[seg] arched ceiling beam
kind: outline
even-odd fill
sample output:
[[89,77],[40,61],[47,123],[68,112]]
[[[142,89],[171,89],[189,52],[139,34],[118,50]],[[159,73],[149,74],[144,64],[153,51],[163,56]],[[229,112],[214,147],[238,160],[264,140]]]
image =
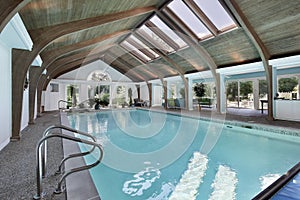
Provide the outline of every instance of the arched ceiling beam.
[[47,71],[47,75],[46,73],[47,79],[43,86],[43,90],[47,90],[46,89],[48,85],[51,80],[56,78],[65,73],[69,72],[73,70],[81,67],[96,61],[99,60],[99,56],[97,55],[93,55],[95,56],[91,56],[88,58],[83,58],[73,62],[71,62],[61,66],[61,67],[54,69],[56,70]]
[[4,28],[14,15],[23,7],[28,3],[31,1],[29,0],[0,0],[0,6],[1,4],[0,11],[0,34]]
[[227,6],[239,23],[256,48],[264,64],[264,65],[268,66],[269,65],[268,61],[270,58],[270,54],[268,50],[257,34],[245,15],[243,13],[239,7],[235,0],[219,0],[219,2],[223,5]]
[[219,0],[220,3],[228,7],[242,27],[256,48],[260,56],[266,73],[266,77],[268,84],[268,118],[270,119],[274,119],[273,116],[273,83],[272,66],[269,65],[270,54],[268,50],[246,17],[238,5],[235,0]]
[[84,59],[89,59],[89,57],[96,57],[100,58],[100,57],[99,53],[94,54],[90,54],[90,52],[88,51],[84,51],[86,52],[83,52],[69,56],[68,57],[59,59],[52,63],[47,69],[47,73],[49,72],[53,72],[58,69],[67,64],[70,63],[80,60],[84,61]]
[[180,48],[178,44],[172,39],[163,31],[153,23],[150,21],[149,21],[145,23],[145,27],[146,26],[152,30],[150,31],[152,31],[161,38],[171,47],[175,50],[178,50]]
[[57,59],[66,54],[69,53],[92,46],[98,43],[100,43],[108,39],[110,39],[115,37],[119,37],[130,33],[130,31],[128,30],[121,30],[123,31],[119,31],[109,34],[108,34],[101,36],[88,40],[77,43],[71,45],[65,46],[49,51],[43,51],[41,54],[43,61],[42,67],[46,68],[53,62]]
[[[154,51],[165,61],[169,64],[174,67],[174,68],[178,73],[178,74],[181,78],[184,84],[185,88],[185,94],[188,94],[188,88],[189,88],[187,79],[184,76],[185,73],[180,65],[179,65],[170,58],[163,53],[163,52],[158,49],[147,40],[144,39],[141,35],[137,34],[135,34],[135,36],[148,46]],[[188,108],[188,95],[185,95],[185,108]]]
[[175,31],[179,34],[179,35],[189,46],[195,50],[195,51],[207,65],[210,69],[214,77],[216,76],[216,72],[217,66],[216,64],[208,52],[202,46],[198,44],[198,40],[194,34],[191,34],[188,27],[175,15],[174,15],[172,11],[167,8],[166,8],[168,11],[168,15],[170,15],[172,19],[171,19],[163,13],[158,13],[159,17],[168,25]]
[[25,51],[13,49],[12,58],[12,106],[12,123],[13,121],[12,130],[12,139],[20,139],[21,120],[22,114],[23,90],[23,85],[25,80],[26,74],[31,64],[37,56],[49,43],[62,36],[68,34],[97,26],[111,22],[154,12],[156,8],[152,6],[149,7],[144,7],[116,13],[95,17],[74,21],[33,30],[29,31],[31,36],[34,43],[32,51]]
[[145,44],[152,50],[159,55],[162,59],[175,68],[175,69],[178,73],[180,75],[184,75],[185,73],[180,66],[167,56],[166,55],[163,51],[164,50],[157,49],[152,43],[147,40],[142,36],[138,33],[134,33],[135,37],[136,37]]
[[[198,40],[196,36],[190,30],[170,9],[166,8],[165,8],[170,16],[171,16],[172,20],[162,12],[157,12],[157,13],[162,20],[174,30],[178,33],[181,38],[197,53],[206,64],[209,68],[215,81],[215,83],[217,87],[216,88],[219,88],[220,84],[220,80],[216,72],[217,66],[215,62],[205,48],[198,44]],[[221,100],[220,93],[219,89],[216,90],[217,101],[217,112],[221,112],[221,107],[219,106],[218,105],[221,105]],[[187,88],[185,88],[186,95],[187,94]]]

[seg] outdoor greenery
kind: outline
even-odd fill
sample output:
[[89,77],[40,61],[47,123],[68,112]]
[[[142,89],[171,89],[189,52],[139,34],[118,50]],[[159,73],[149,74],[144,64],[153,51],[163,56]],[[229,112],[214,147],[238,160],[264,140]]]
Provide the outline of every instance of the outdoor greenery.
[[182,98],[185,98],[185,88],[181,88],[179,92]]
[[67,87],[67,101],[70,102],[67,106],[70,107],[73,105],[76,105],[77,103],[77,98],[79,91],[78,87],[75,85],[70,85],[68,86]]
[[104,93],[108,93],[109,95],[110,86],[108,85],[99,85],[101,86],[96,86],[95,91],[95,95],[99,95]]
[[263,98],[267,93],[268,95],[268,88],[267,81],[265,80],[259,80],[259,94],[260,98]]
[[193,88],[193,90],[196,96],[197,97],[201,98],[202,97],[205,95],[205,86],[202,82],[200,83],[196,83]]
[[236,82],[228,82],[226,88],[227,99],[230,101],[237,101],[237,99],[236,99],[238,95],[238,83]]
[[289,93],[293,91],[294,91],[295,87],[298,85],[298,81],[296,77],[291,77],[293,78],[283,78],[279,79],[278,84],[278,88],[279,92],[285,92]]
[[[238,99],[238,83],[236,80],[235,82],[231,82],[227,83],[227,87],[226,91],[227,95],[227,99],[230,101],[237,101]],[[252,81],[248,81],[246,82],[240,82],[240,99],[248,99],[248,94],[254,93],[253,92],[253,90]]]
[[253,88],[252,81],[249,81],[245,82],[240,82],[240,95],[241,95],[243,99],[247,99],[248,98],[248,94],[254,93],[253,92]]

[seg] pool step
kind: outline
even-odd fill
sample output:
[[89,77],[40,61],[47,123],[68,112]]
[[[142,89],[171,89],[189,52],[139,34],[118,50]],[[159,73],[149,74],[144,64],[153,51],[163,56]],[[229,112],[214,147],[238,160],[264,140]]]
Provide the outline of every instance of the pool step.
[[231,168],[227,166],[219,165],[218,170],[215,176],[214,182],[212,184],[213,191],[210,196],[209,200],[221,200],[219,199],[226,200],[232,200],[236,199],[236,192],[235,192],[238,181],[237,177],[236,172],[231,169]]
[[193,156],[190,160],[188,165],[188,169],[184,172],[179,182],[176,186],[174,190],[169,199],[170,200],[180,200],[184,199],[195,200],[198,193],[198,189],[200,185],[203,181],[202,179],[204,176],[207,169],[208,160],[207,156],[202,154],[199,152],[194,152]]

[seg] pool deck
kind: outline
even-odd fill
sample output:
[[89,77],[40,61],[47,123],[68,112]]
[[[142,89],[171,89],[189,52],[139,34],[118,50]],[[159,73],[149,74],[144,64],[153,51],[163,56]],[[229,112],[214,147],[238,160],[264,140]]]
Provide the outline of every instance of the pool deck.
[[[57,111],[43,113],[42,116],[36,119],[36,123],[25,128],[22,132],[22,136],[20,141],[10,142],[5,148],[0,151],[0,157],[1,161],[0,166],[0,199],[6,200],[23,199],[32,199],[36,189],[35,162],[35,148],[38,141],[42,136],[44,130],[51,125],[60,124],[59,112]],[[300,131],[300,122],[296,122],[279,120],[272,121],[267,119],[267,113],[261,114],[260,110],[238,109],[233,109],[229,108],[226,115],[217,114],[211,111],[211,109],[204,108],[200,111],[167,110],[168,112],[176,114],[181,114],[193,117],[208,118],[233,122],[252,124],[255,126],[265,125],[275,127],[282,128],[286,130],[296,131]],[[49,140],[49,141],[49,150],[48,167],[49,165],[48,171],[50,175],[47,179],[48,180],[43,182],[44,190],[46,193],[45,199],[66,199],[66,194],[57,195],[53,195],[53,191],[59,178],[59,177],[53,175],[63,155],[62,141],[58,139]],[[150,108],[154,110],[165,111],[161,108]]]

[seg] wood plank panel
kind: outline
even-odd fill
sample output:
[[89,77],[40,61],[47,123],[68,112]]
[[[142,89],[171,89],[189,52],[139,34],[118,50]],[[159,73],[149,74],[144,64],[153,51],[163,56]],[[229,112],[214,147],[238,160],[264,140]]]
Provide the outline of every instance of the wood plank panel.
[[129,10],[135,8],[140,8],[150,6],[155,6],[159,7],[163,3],[166,1],[158,0],[142,0],[144,1],[137,0],[123,1],[101,0],[90,0],[86,1],[78,0],[68,0],[70,1],[62,0],[61,1],[55,0],[33,0],[28,4],[20,11],[20,13],[26,25],[29,30],[40,28],[73,21],[88,18]]

